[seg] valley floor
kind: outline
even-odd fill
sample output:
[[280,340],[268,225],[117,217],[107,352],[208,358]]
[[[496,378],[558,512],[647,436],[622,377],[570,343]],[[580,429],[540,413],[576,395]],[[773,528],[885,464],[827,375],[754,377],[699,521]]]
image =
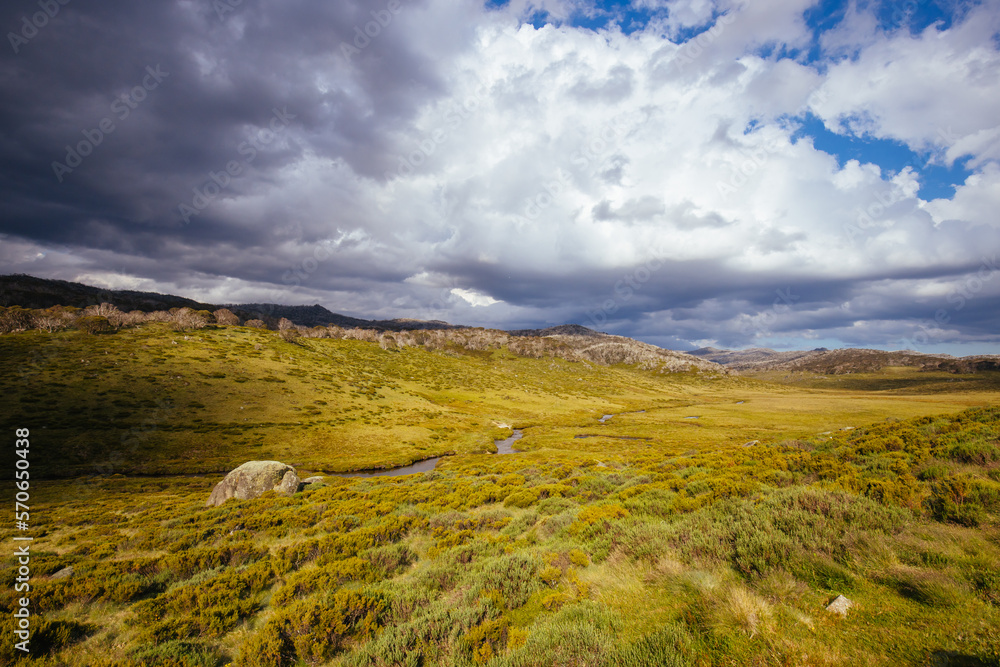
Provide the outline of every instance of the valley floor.
[[[183,333],[148,325],[107,335],[25,333],[0,336],[0,406],[6,427],[31,429],[31,657],[41,665],[805,665],[1000,665],[1000,399],[998,374],[952,375],[893,369],[862,376],[793,375],[750,377],[656,371],[518,356],[507,350],[385,349],[357,340],[307,339],[289,343],[268,332],[232,326]],[[403,465],[444,454],[431,473],[363,478],[328,477],[325,485],[287,498],[270,495],[206,509],[205,500],[222,474],[249,459],[275,459],[297,466],[300,476]],[[0,590],[3,637],[13,637],[17,592]],[[496,456],[494,440],[510,436],[512,427],[523,431],[515,454]],[[825,609],[840,594],[854,603],[845,617]],[[10,548],[2,556],[6,572],[18,567]]]

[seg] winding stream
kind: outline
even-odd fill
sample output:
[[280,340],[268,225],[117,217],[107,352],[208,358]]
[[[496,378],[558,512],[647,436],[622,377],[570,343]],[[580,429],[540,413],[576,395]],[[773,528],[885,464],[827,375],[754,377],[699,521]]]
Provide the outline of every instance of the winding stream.
[[497,447],[496,455],[519,453],[518,450],[513,449],[513,443],[518,440],[524,435],[521,429],[514,429],[511,436],[503,440],[495,440],[494,443]]
[[[428,472],[434,469],[441,457],[433,457],[405,466],[383,470],[369,470],[340,473],[327,473],[328,476],[344,477],[365,478],[384,476],[398,476]],[[511,436],[503,440],[495,440],[494,442],[498,449],[496,455],[521,453],[513,448],[513,443],[523,437],[523,431],[515,428]]]
[[419,461],[407,466],[383,470],[370,470],[342,473],[327,473],[326,476],[349,477],[361,477],[365,478],[383,476],[397,476],[428,472],[434,469],[437,463],[442,457],[435,457]]
[[[383,476],[397,476],[428,472],[434,469],[441,457],[432,457],[406,466],[383,470],[369,470],[341,473],[329,473],[328,476],[345,477],[356,477],[363,478]],[[494,440],[497,450],[496,455],[515,454],[521,452],[513,448],[514,443],[523,437],[523,431],[515,428],[511,436],[502,440]],[[604,436],[588,434],[574,436],[575,438],[610,437],[617,439],[636,440],[651,440],[652,438],[621,436]],[[613,414],[604,414],[598,421],[602,424],[617,415]],[[629,413],[619,413],[626,414],[644,413],[645,409]]]

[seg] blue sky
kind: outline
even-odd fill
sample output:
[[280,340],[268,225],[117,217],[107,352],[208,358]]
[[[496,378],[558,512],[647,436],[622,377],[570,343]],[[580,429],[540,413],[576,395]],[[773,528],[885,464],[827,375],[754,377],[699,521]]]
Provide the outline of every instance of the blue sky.
[[[955,19],[963,17],[974,3],[943,0],[861,0],[821,0],[804,13],[805,22],[811,32],[811,42],[807,47],[789,49],[780,44],[770,43],[756,50],[759,55],[770,59],[790,58],[822,70],[831,62],[830,54],[824,54],[820,45],[823,34],[840,26],[850,10],[869,10],[875,15],[879,29],[886,32],[902,31],[917,34],[932,26],[947,30]],[[902,142],[859,134],[830,131],[815,115],[807,114],[789,119],[802,125],[797,137],[810,137],[817,148],[836,157],[841,165],[852,159],[877,165],[886,173],[895,174],[909,167],[920,175],[920,196],[925,199],[948,197],[974,172],[964,167],[964,160],[960,159],[950,165],[934,164],[930,151],[916,152]],[[580,27],[597,31],[616,29],[628,34],[647,29],[655,20],[671,16],[669,8],[638,7],[628,0],[612,0],[583,4],[564,20],[557,19],[545,10],[532,11],[524,20],[537,28],[548,24]],[[714,11],[706,22],[674,31],[669,37],[682,44],[709,30],[723,11]],[[488,0],[486,6],[498,9],[508,6],[509,0]],[[850,58],[851,54],[838,54],[837,58]]]

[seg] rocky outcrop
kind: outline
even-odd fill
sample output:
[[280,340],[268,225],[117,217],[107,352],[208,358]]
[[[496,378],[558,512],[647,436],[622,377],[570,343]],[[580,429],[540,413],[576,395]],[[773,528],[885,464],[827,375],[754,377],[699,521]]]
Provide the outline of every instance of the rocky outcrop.
[[255,498],[268,491],[273,491],[280,495],[291,496],[299,489],[299,480],[293,467],[276,461],[250,461],[233,470],[220,482],[215,487],[205,506],[218,506],[231,498],[245,500]]

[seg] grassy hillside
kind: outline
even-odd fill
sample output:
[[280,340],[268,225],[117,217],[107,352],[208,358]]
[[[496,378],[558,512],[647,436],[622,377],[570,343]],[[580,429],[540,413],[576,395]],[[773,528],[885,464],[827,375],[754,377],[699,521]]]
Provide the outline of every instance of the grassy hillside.
[[[149,324],[108,334],[25,332],[0,336],[0,407],[6,428],[31,428],[34,664],[103,666],[482,665],[996,665],[1000,663],[1000,412],[997,374],[929,374],[910,369],[840,379],[783,375],[773,381],[700,372],[674,373],[513,354],[509,349],[384,347],[374,342],[309,338],[287,342],[275,333],[241,326],[181,332]],[[287,498],[265,496],[206,509],[205,500],[222,473],[249,459],[275,459],[296,465],[302,473],[392,466],[447,453],[432,474],[364,479],[329,477],[327,485]],[[507,425],[523,429],[519,455],[492,456],[492,439],[511,433]],[[11,638],[15,592],[0,590],[1,635]],[[839,594],[855,603],[843,619],[824,608]],[[8,549],[0,561],[8,573],[18,565]],[[49,577],[70,565],[71,577]]]
[[[749,440],[794,438],[892,416],[902,418],[981,404],[995,397],[990,373],[946,378],[968,385],[964,391],[892,392],[840,388],[793,389],[744,378],[705,373],[658,373],[623,365],[603,366],[553,357],[529,358],[512,353],[508,348],[471,350],[453,344],[439,351],[416,347],[385,348],[360,340],[300,338],[288,343],[272,332],[246,327],[213,327],[185,332],[152,323],[106,335],[31,331],[0,336],[0,411],[11,428],[30,424],[45,452],[34,465],[47,475],[74,476],[101,473],[145,474],[225,472],[250,458],[278,459],[305,469],[330,472],[396,466],[443,454],[489,451],[499,423],[526,428],[520,448],[573,457],[579,454],[626,457],[638,452],[676,453],[693,447],[740,445]],[[600,415],[626,413],[599,425]],[[622,437],[650,438],[632,442]]]

